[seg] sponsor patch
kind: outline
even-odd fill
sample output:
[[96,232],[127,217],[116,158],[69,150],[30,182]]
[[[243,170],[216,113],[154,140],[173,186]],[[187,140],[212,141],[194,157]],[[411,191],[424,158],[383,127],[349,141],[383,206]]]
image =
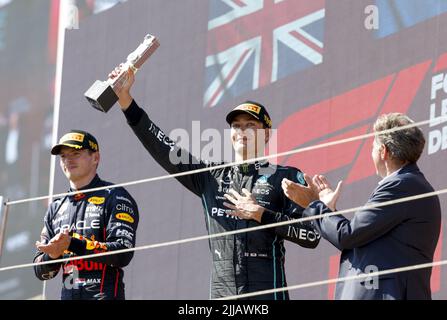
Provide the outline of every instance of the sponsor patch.
[[131,204],[133,203],[127,198],[122,196],[116,196],[116,200],[126,201],[127,202]]
[[78,133],[69,133],[65,135],[60,139],[59,143],[63,143],[67,141],[74,141],[83,142],[84,140],[84,134]]
[[304,178],[304,174],[302,172],[298,172],[297,175],[297,180],[300,184],[305,185],[306,185],[306,182]]
[[119,237],[124,237],[130,240],[133,240],[134,233],[127,231],[129,230],[122,229],[118,229],[116,232],[116,236]]
[[83,197],[84,199],[86,195],[83,193],[78,193],[74,195],[74,199],[75,201],[79,201],[83,199]]
[[266,115],[264,115],[264,120],[269,127],[273,126],[272,125],[272,122],[270,118]]
[[116,210],[126,212],[133,215],[134,213],[133,209],[132,208],[132,207],[125,205],[127,204],[122,203],[118,203],[116,206]]
[[257,181],[259,184],[263,184],[267,183],[268,177],[264,175],[260,177],[260,179],[259,177]]
[[124,213],[117,213],[116,216],[117,219],[131,223],[135,222],[134,221],[134,218],[129,215],[130,214]]
[[97,151],[98,149],[98,145],[92,141],[89,140],[88,143],[89,141],[89,145],[93,150]]
[[90,197],[88,200],[88,202],[96,205],[103,204],[105,202],[105,198],[103,197]]
[[239,106],[234,110],[245,110],[255,112],[257,114],[259,114],[261,109],[260,107],[252,104],[243,104]]

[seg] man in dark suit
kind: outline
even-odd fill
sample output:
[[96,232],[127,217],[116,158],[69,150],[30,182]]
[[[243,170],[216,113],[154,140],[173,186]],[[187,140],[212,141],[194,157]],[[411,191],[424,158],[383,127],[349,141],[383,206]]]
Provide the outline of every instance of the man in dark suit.
[[[346,277],[378,271],[432,262],[441,227],[441,210],[438,196],[434,196],[373,208],[365,208],[357,211],[351,221],[340,215],[321,218],[313,221],[314,226],[320,234],[342,252],[340,262],[339,277]],[[379,131],[407,125],[414,122],[405,115],[394,113],[381,116],[374,125],[375,136],[372,153],[372,157],[378,175],[383,178],[368,200],[367,205],[376,204],[435,191],[416,165],[426,143],[422,131],[416,127],[385,133]],[[430,279],[431,267],[418,270],[389,274],[376,277],[338,282],[336,289],[336,299],[431,299]],[[341,181],[333,191],[324,175],[318,175],[311,179],[304,176],[309,186],[305,187],[284,179],[282,185],[284,191],[289,198],[305,208],[304,216],[313,216],[336,211],[335,206],[340,193]]]

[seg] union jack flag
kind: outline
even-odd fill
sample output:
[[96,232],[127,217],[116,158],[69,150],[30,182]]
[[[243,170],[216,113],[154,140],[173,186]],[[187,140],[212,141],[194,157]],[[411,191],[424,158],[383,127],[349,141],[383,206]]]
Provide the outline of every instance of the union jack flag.
[[376,33],[376,38],[383,38],[427,20],[445,13],[447,12],[447,1],[443,0],[426,0],[422,1],[418,0],[376,0],[376,4],[378,8],[378,12],[380,13],[380,26]]
[[325,10],[325,0],[313,0],[309,1],[295,0],[210,0],[210,12],[208,26],[208,35],[206,64],[206,87],[204,95],[204,106],[209,107],[214,107],[226,97],[236,97],[246,92],[266,86],[292,74],[323,62],[323,41]]

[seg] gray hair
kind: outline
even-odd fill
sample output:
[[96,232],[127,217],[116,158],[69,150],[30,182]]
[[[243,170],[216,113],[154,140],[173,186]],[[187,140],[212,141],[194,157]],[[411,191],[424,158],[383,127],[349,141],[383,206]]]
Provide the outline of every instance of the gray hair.
[[[417,126],[383,134],[378,134],[375,138],[377,142],[384,145],[390,153],[392,159],[403,162],[416,163],[423,151],[425,144],[425,139],[421,130]],[[414,123],[409,117],[400,113],[388,113],[380,116],[374,124],[374,131],[377,132],[404,126]]]

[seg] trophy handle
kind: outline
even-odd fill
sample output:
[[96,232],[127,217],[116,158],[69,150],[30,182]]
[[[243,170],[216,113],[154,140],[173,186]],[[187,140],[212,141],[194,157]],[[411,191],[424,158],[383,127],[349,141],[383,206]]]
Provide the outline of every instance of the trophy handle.
[[131,64],[125,63],[127,64],[124,64],[119,74],[113,79],[108,79],[107,81],[111,86],[114,91],[118,91],[124,86],[127,81],[127,79],[126,72],[128,68],[132,69],[135,73],[136,68]]

